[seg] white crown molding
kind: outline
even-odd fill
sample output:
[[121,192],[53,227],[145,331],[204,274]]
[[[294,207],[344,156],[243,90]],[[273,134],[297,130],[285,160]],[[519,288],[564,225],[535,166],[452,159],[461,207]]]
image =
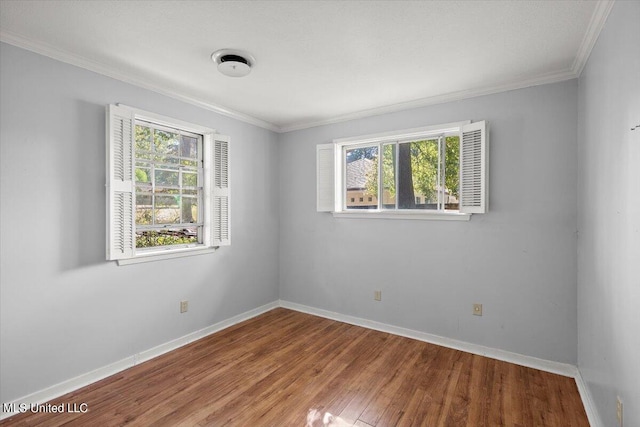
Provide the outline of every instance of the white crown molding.
[[615,0],[599,0],[594,12],[571,69],[525,78],[507,83],[460,91],[355,112],[315,121],[304,121],[283,126],[279,126],[245,114],[150,83],[141,77],[123,73],[111,67],[70,53],[41,42],[35,41],[7,31],[0,31],[0,41],[76,66],[177,99],[216,113],[278,133],[284,133],[353,120],[466,99],[578,78],[584,68],[591,52],[614,4]]
[[130,73],[124,73],[110,66],[90,60],[41,42],[29,39],[11,32],[3,30],[0,34],[0,41],[75,66],[127,83],[158,93],[237,120],[279,133],[281,128],[273,124],[225,107],[171,90],[152,83],[148,80]]
[[[127,357],[116,362],[70,379],[14,400],[6,405],[14,405],[13,408],[19,408],[20,403],[33,404],[41,404],[64,395],[156,357],[239,323],[271,310],[279,306],[279,301],[274,301],[188,334],[155,347]],[[4,412],[4,406],[0,415],[0,420],[10,417],[19,413],[18,411]]]
[[584,36],[571,69],[578,78],[580,76],[596,43],[600,33],[604,26],[610,12],[616,0],[599,0],[592,16],[587,31]]
[[479,88],[461,91],[430,97],[415,100],[346,114],[323,120],[299,123],[280,127],[279,133],[290,132],[320,126],[375,116],[385,114],[398,112],[422,107],[456,101],[514,90],[535,86],[559,82],[573,79],[578,77],[571,69],[558,72],[550,73],[507,83]]

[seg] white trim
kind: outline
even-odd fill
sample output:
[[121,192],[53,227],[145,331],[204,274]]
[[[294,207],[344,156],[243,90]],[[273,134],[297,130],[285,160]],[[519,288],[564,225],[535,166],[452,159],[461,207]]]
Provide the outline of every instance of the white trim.
[[82,68],[171,97],[207,110],[279,133],[283,133],[390,113],[466,99],[524,88],[569,80],[579,77],[614,4],[614,0],[599,0],[586,33],[571,68],[505,83],[454,92],[350,113],[316,121],[302,121],[288,125],[279,126],[231,109],[149,83],[145,78],[116,70],[110,66],[86,59],[54,47],[48,44],[32,40],[5,30],[0,31],[0,41]]
[[[130,356],[123,359],[92,371],[54,385],[30,394],[18,399],[8,402],[17,406],[21,403],[32,404],[41,404],[89,385],[95,382],[115,374],[135,365],[135,360],[134,356]],[[3,411],[0,415],[0,420],[19,414],[19,411],[7,412]]]
[[131,110],[136,120],[147,122],[152,127],[157,124],[162,127],[166,127],[175,131],[185,131],[199,135],[214,134],[216,133],[216,129],[194,123],[189,122],[137,108],[119,103],[115,105]]
[[281,132],[280,127],[273,124],[248,115],[205,100],[184,94],[150,82],[143,76],[137,76],[132,73],[124,73],[109,65],[100,63],[62,50],[45,43],[29,39],[9,31],[3,30],[0,34],[0,41],[34,52],[47,57],[103,75],[127,83],[182,101],[219,114],[275,132]]
[[[331,144],[319,144],[316,148],[334,145],[335,161],[334,179],[335,189],[334,193],[335,205],[333,216],[337,218],[366,219],[439,220],[469,221],[472,212],[443,211],[444,206],[438,201],[438,210],[413,209],[397,209],[397,202],[396,209],[383,209],[381,202],[382,197],[379,193],[377,209],[346,209],[346,192],[343,185],[346,180],[346,165],[345,156],[346,150],[370,146],[378,146],[379,151],[382,152],[383,144],[390,143],[396,144],[413,141],[420,139],[437,139],[441,141],[442,136],[459,136],[461,145],[463,140],[462,130],[467,126],[473,126],[471,120],[460,121],[392,131],[334,139]],[[382,171],[381,161],[378,160],[378,169],[379,188],[382,188]],[[439,160],[438,175],[439,177],[441,164]],[[396,170],[398,167],[398,161],[396,157]],[[318,184],[321,177],[317,176]],[[319,211],[329,211],[327,208]],[[440,151],[437,156],[440,160]],[[476,123],[484,124],[484,121]],[[396,174],[396,186],[398,179]]]
[[431,97],[423,98],[417,100],[364,110],[346,114],[327,119],[310,122],[302,122],[291,125],[279,127],[278,133],[285,133],[320,126],[376,116],[385,114],[399,112],[434,105],[457,101],[540,85],[555,83],[573,79],[578,77],[572,70],[564,70],[559,72],[550,73],[535,77],[497,85],[448,93]]
[[[276,308],[281,307],[362,327],[422,341],[527,367],[574,378],[591,427],[602,427],[601,422],[587,386],[576,366],[569,364],[546,360],[498,349],[483,346],[440,336],[386,324],[370,320],[342,314],[287,301],[278,300],[253,309],[168,342],[125,358],[119,361],[14,400],[8,404],[33,403],[41,404],[83,387],[171,351],[202,338]],[[16,415],[18,412],[2,413],[0,415],[0,420]]]
[[142,253],[138,252],[134,257],[116,260],[119,266],[150,262],[168,259],[200,255],[212,253],[219,249],[216,247],[195,247],[193,248],[178,248],[180,249],[173,248],[165,249],[166,253],[162,253],[162,251],[157,251],[146,253]]
[[580,76],[596,43],[600,33],[604,26],[610,12],[613,7],[615,0],[599,0],[591,18],[588,29],[584,36],[573,64],[571,70],[578,78]]
[[577,373],[575,377],[576,384],[587,415],[588,420],[591,427],[603,427],[603,424],[597,410],[587,384],[584,380],[580,371],[577,367]]
[[370,209],[372,210],[357,209],[352,210],[346,210],[333,212],[333,216],[337,218],[366,219],[391,219],[414,220],[434,220],[457,221],[469,221],[472,215],[467,213],[447,212],[439,212],[426,210],[404,211],[380,210]]
[[446,347],[511,363],[569,377],[575,378],[577,374],[576,366],[569,364],[546,360],[498,349],[483,346],[423,332],[386,324],[379,322],[325,310],[283,300],[280,300],[280,307],[302,312],[362,327],[422,341]]
[[[276,308],[280,305],[278,301],[274,301],[206,327],[155,347],[127,357],[116,362],[46,388],[7,403],[14,403],[17,407],[20,403],[41,404],[103,379],[141,363],[159,356],[202,338]],[[0,420],[18,414],[18,412],[1,412]]]
[[331,212],[336,210],[336,175],[335,171],[336,161],[336,145],[332,143],[327,144],[318,144],[316,147],[316,210],[319,212]]
[[142,363],[149,360],[193,342],[215,333],[239,323],[257,316],[280,306],[278,301],[274,301],[264,305],[232,317],[191,333],[184,336],[152,348],[141,352],[135,355],[136,364]]
[[412,140],[429,136],[438,136],[442,134],[459,133],[462,126],[470,124],[472,120],[465,120],[463,121],[453,122],[449,123],[432,125],[421,127],[364,135],[335,139],[333,141],[338,147],[362,145],[403,140]]

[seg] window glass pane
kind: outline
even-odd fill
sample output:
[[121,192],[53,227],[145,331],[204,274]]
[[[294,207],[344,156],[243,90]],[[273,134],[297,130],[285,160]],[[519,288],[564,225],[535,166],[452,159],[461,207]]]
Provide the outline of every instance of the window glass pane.
[[154,134],[154,144],[156,153],[162,155],[169,155],[178,156],[179,152],[180,140],[180,135],[170,132],[162,130],[155,129]]
[[180,223],[180,196],[155,196],[155,223],[158,224]]
[[155,172],[155,184],[162,186],[179,186],[179,171],[164,170],[156,169]]
[[135,179],[137,183],[151,183],[151,170],[148,163],[144,162],[136,162]]
[[[138,122],[135,129],[136,223],[136,247],[141,248],[157,246],[179,245],[199,243],[203,235],[203,225],[186,228],[181,223],[196,223],[200,220],[202,192],[201,182],[202,166],[202,137],[191,135],[181,135],[179,131],[168,129],[158,129],[151,123]],[[167,228],[167,224],[176,224],[174,228]]]
[[445,147],[445,188],[444,201],[446,210],[459,210],[459,136],[452,136],[450,137],[446,137]]
[[195,173],[183,172],[182,177],[182,183],[183,187],[196,187],[198,183],[197,177],[198,177],[197,173]]
[[186,197],[182,196],[182,223],[198,222],[198,197]]
[[388,209],[395,209],[396,197],[396,181],[395,177],[396,161],[396,144],[385,144],[383,147],[383,193],[383,208]]
[[153,216],[152,211],[152,197],[151,193],[141,193],[137,188],[136,197],[136,225],[151,225]]
[[150,152],[153,138],[153,132],[151,128],[144,126],[136,125],[135,128],[135,149],[137,154],[143,152]]
[[159,194],[176,194],[176,195],[180,194],[180,190],[176,188],[171,188],[157,187],[154,189],[154,193]]
[[[399,170],[398,183],[398,209],[437,209],[438,195],[438,140],[423,140],[406,143],[398,144],[398,166]],[[418,198],[425,203],[417,204]]]
[[198,226],[193,228],[173,228],[158,230],[152,230],[136,231],[136,247],[140,248],[161,246],[193,244],[198,243]]
[[180,162],[181,165],[186,166],[193,168],[195,168],[198,166],[198,162],[194,160],[188,160],[182,159]]
[[346,150],[345,156],[346,164],[346,178],[345,187],[346,207],[349,209],[377,209],[378,167],[378,146],[371,146]]
[[175,157],[161,156],[159,156],[155,159],[161,164],[160,166],[164,168],[171,169],[179,169],[180,165],[180,159]]
[[180,155],[183,157],[188,157],[196,159],[198,158],[197,148],[198,146],[197,142],[198,142],[197,138],[188,136],[182,136],[181,145],[181,151]]

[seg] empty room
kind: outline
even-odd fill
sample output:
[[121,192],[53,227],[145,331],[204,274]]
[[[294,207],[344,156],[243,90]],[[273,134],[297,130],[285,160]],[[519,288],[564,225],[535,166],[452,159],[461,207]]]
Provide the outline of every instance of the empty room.
[[0,426],[483,426],[640,427],[640,1],[116,1],[0,0]]

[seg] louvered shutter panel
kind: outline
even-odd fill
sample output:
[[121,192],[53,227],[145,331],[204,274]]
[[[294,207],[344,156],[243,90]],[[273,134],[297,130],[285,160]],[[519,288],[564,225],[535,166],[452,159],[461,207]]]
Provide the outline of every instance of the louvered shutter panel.
[[213,191],[212,222],[212,226],[213,246],[226,246],[231,244],[230,233],[230,196],[229,173],[229,148],[230,137],[216,134],[213,137],[213,152],[214,156],[213,163]]
[[113,260],[124,259],[133,257],[135,248],[134,211],[135,207],[134,194],[134,137],[135,121],[134,112],[129,108],[113,105],[107,105],[106,122],[107,133],[106,137],[107,161],[106,171],[107,175],[106,191],[107,201],[107,260]]
[[462,127],[462,136],[460,144],[460,199],[459,211],[462,213],[486,213],[488,210],[488,124],[484,121],[469,124]]
[[335,210],[335,159],[335,144],[319,144],[317,148],[317,212],[331,212]]

